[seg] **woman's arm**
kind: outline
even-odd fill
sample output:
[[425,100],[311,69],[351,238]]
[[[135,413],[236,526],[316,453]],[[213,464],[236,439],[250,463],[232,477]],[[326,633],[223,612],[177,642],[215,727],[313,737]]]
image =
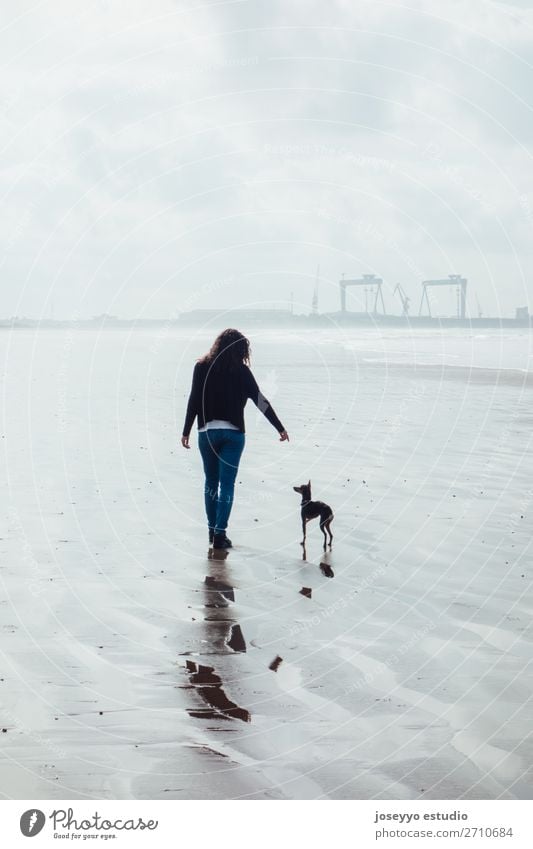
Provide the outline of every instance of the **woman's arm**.
[[200,408],[200,400],[201,394],[199,372],[199,364],[197,363],[194,368],[192,382],[186,413],[182,434],[182,443],[184,447],[188,447],[188,439],[195,419]]
[[283,425],[277,416],[273,408],[268,400],[261,391],[250,369],[245,365],[246,371],[247,395],[254,403],[267,419],[280,434],[283,441],[287,440],[288,436]]

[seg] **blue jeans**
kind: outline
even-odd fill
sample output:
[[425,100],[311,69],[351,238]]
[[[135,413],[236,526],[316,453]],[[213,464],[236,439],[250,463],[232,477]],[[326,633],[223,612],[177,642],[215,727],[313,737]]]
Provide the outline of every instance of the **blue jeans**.
[[218,428],[198,433],[199,449],[202,457],[205,475],[205,506],[209,529],[218,534],[226,531],[234,499],[234,486],[240,460],[245,444],[245,436],[242,432],[225,428]]

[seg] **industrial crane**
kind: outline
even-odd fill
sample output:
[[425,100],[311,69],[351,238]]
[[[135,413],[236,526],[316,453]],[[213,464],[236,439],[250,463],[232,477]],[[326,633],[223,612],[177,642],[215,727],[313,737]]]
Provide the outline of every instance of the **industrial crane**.
[[429,287],[439,286],[456,287],[457,293],[457,317],[464,320],[466,317],[466,301],[467,279],[457,274],[451,274],[445,279],[427,280],[422,282],[423,289],[419,312],[421,317],[424,304],[425,302],[429,317],[432,315],[428,292]]
[[312,301],[312,315],[318,315],[319,290],[320,271],[320,267],[318,264],[317,269],[315,284]]
[[364,274],[362,278],[356,279],[345,279],[343,274],[343,277],[340,281],[341,311],[346,313],[346,288],[349,286],[364,287],[365,297],[365,312],[368,313],[368,294],[374,294],[373,314],[378,316],[378,303],[380,300],[383,313],[384,316],[386,313],[382,290],[383,280],[377,277],[373,274]]
[[402,303],[403,315],[408,316],[411,300],[406,294],[403,288],[399,282],[395,288],[393,294],[394,294],[398,291]]

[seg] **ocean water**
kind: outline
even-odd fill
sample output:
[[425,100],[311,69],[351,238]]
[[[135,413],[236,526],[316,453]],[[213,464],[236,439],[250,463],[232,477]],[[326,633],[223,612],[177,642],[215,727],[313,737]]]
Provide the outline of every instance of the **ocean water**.
[[418,330],[411,332],[393,329],[384,331],[375,329],[356,330],[352,337],[345,329],[336,334],[317,335],[317,341],[322,344],[341,344],[364,362],[388,363],[392,364],[445,365],[469,368],[506,369],[525,371],[533,370],[533,331],[525,329],[510,330],[474,330],[445,328],[441,330]]

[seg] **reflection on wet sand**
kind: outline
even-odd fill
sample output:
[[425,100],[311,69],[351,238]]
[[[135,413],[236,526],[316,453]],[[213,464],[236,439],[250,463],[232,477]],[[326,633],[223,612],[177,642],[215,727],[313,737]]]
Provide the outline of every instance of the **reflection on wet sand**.
[[208,560],[226,561],[229,553],[227,549],[217,549],[209,548],[207,556]]
[[271,663],[270,662],[269,669],[272,671],[276,672],[283,661],[283,659],[281,656],[277,655]]
[[[220,580],[216,580],[213,576],[206,576],[205,583],[208,593],[219,594],[225,599],[233,602],[235,601],[234,588],[225,582]],[[205,607],[228,606],[223,603],[219,605],[215,597],[214,600],[205,603]]]
[[227,641],[227,645],[231,647],[235,652],[246,652],[247,650],[246,642],[245,642],[240,625],[236,624],[232,626],[230,639]]
[[[212,565],[212,574],[206,576],[203,586],[205,615],[203,620],[205,649],[202,649],[201,655],[215,655],[226,656],[247,651],[247,646],[241,627],[228,612],[231,602],[235,602],[235,590],[229,580],[225,563],[227,551],[215,552],[223,557],[210,557],[214,553],[211,549],[208,559],[219,561]],[[251,716],[248,710],[240,707],[229,699],[225,691],[222,679],[213,666],[205,666],[187,659],[186,666],[189,675],[190,685],[208,706],[203,708],[192,708],[188,710],[190,716],[205,719],[238,719],[245,722],[251,722]]]
[[325,562],[321,562],[320,565],[320,569],[323,575],[329,578],[333,578],[334,574],[333,570],[329,564]]
[[214,671],[213,667],[198,665],[190,660],[185,663],[190,676],[191,684],[195,686],[196,690],[209,707],[201,709],[188,709],[189,716],[207,719],[225,718],[238,719],[249,723],[251,719],[250,713],[229,700],[222,687],[222,680]]

